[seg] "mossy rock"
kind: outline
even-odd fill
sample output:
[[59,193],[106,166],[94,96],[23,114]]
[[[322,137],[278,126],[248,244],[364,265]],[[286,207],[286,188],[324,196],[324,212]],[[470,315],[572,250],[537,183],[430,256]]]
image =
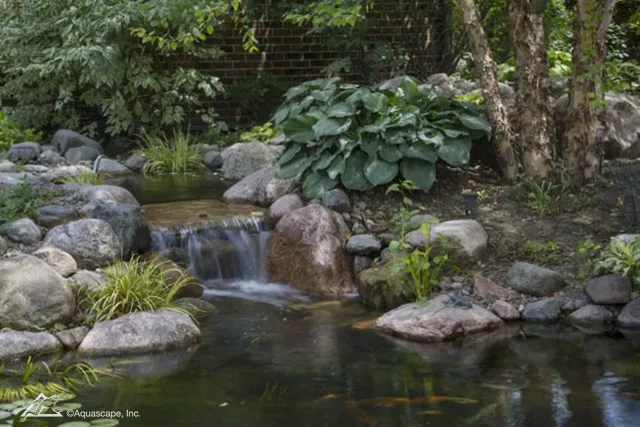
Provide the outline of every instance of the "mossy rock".
[[181,298],[174,301],[175,305],[185,310],[191,314],[196,318],[203,318],[216,313],[217,309],[214,305],[207,301],[202,299],[196,298]]
[[363,303],[368,307],[377,310],[389,310],[411,301],[412,297],[405,287],[403,283],[405,277],[402,272],[393,272],[394,261],[389,261],[384,263],[362,271],[358,276],[357,286],[359,294]]

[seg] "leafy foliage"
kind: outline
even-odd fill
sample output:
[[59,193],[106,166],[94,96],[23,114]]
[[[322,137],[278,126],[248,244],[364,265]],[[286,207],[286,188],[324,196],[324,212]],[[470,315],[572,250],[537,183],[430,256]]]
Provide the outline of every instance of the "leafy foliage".
[[257,141],[265,143],[269,143],[271,139],[278,135],[280,133],[273,126],[270,122],[268,122],[261,126],[256,126],[252,128],[248,131],[241,133],[240,139],[245,142]]
[[285,96],[286,100],[273,117],[274,124],[281,127],[286,139],[286,148],[279,160],[278,177],[304,180],[303,188],[306,196],[317,197],[341,183],[348,189],[362,191],[390,183],[399,175],[413,182],[423,190],[429,190],[436,179],[435,163],[439,158],[456,167],[468,163],[472,141],[490,135],[490,125],[479,112],[476,105],[437,95],[430,85],[419,86],[411,79],[405,77],[396,91],[342,84],[339,77],[329,79],[309,81],[290,89]]
[[[169,309],[189,315],[187,311],[174,305],[173,301],[178,292],[192,279],[182,271],[154,262],[146,262],[134,256],[129,262],[119,261],[103,271],[108,281],[102,286],[86,290],[82,296],[83,304],[88,307],[87,322],[96,322],[112,320],[126,314],[141,311],[153,311],[161,309]],[[172,281],[168,281],[171,276]]]
[[215,112],[202,106],[205,100],[209,100],[224,90],[219,80],[194,68],[166,65],[167,58],[188,56],[200,60],[219,58],[223,54],[219,47],[206,42],[229,19],[244,29],[246,49],[255,51],[255,37],[242,18],[242,2],[217,0],[146,0],[133,2],[125,0],[30,0],[13,3],[0,17],[0,67],[3,71],[0,97],[14,101],[16,105],[11,111],[11,118],[27,126],[40,128],[51,127],[68,127],[90,136],[103,129],[108,134],[134,134],[144,129],[155,130],[180,124],[184,121],[188,112],[193,111],[207,124],[215,120]]
[[0,153],[8,150],[13,144],[26,141],[35,142],[39,142],[42,137],[42,133],[37,132],[37,133],[30,129],[23,130],[20,124],[9,120],[5,112],[0,109]]
[[92,171],[86,172],[83,170],[79,170],[78,174],[66,176],[60,179],[59,182],[62,184],[83,184],[98,185],[103,182],[103,176],[100,174]]
[[174,132],[173,138],[169,139],[165,136],[153,136],[147,134],[143,135],[144,145],[137,152],[146,159],[142,170],[146,174],[179,173],[190,173],[199,171],[203,168],[201,154],[191,143],[189,134],[181,132]]
[[420,189],[410,180],[405,180],[391,185],[387,189],[386,194],[394,193],[399,193],[402,198],[402,204],[396,216],[395,225],[395,229],[402,241],[409,230],[410,232],[410,221],[413,216],[419,213],[419,209],[411,209],[414,204],[412,199],[407,195],[411,191]]
[[556,186],[552,183],[548,181],[536,181],[535,179],[527,177],[524,181],[525,189],[528,191],[527,195],[531,204],[538,212],[540,218],[544,218],[546,214],[550,211],[553,200],[552,193]]
[[587,238],[580,242],[577,248],[576,253],[581,262],[581,266],[578,272],[578,278],[584,281],[592,275],[598,262],[599,257],[602,246],[591,238]]
[[640,237],[636,237],[627,242],[619,239],[614,239],[611,243],[608,248],[603,251],[601,259],[596,265],[595,270],[596,274],[604,274],[613,273],[622,275],[628,278],[635,289],[640,289]]
[[56,196],[56,192],[39,188],[31,185],[25,180],[16,185],[10,186],[0,187],[0,224],[2,224],[26,217],[32,217],[36,215],[38,209],[41,205],[43,200]]

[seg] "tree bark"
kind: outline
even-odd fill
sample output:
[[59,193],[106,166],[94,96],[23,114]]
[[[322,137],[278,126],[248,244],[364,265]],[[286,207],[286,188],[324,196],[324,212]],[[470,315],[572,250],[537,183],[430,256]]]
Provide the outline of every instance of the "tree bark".
[[553,170],[553,162],[555,157],[553,121],[551,111],[549,69],[547,56],[544,23],[544,11],[538,13],[532,9],[530,0],[507,0],[510,31],[515,49],[515,64],[516,74],[518,122],[517,124],[520,144],[522,148],[522,162],[525,173],[540,178],[548,178]]
[[496,145],[498,153],[498,158],[504,177],[509,180],[515,179],[518,172],[518,164],[513,145],[514,138],[509,121],[508,114],[500,96],[496,68],[488,43],[487,37],[481,24],[480,15],[474,0],[458,0],[458,8],[460,12],[462,23],[467,32],[472,56],[479,76],[485,102],[485,108],[487,116],[492,125],[493,140]]
[[576,10],[576,28],[574,32],[574,46],[572,55],[573,67],[570,85],[569,100],[566,120],[567,124],[564,137],[565,148],[563,149],[566,170],[573,184],[579,184],[595,178],[600,172],[602,157],[602,147],[596,137],[599,123],[598,117],[604,104],[604,94],[602,88],[604,61],[606,53],[605,43],[607,31],[612,15],[616,0],[578,0]]

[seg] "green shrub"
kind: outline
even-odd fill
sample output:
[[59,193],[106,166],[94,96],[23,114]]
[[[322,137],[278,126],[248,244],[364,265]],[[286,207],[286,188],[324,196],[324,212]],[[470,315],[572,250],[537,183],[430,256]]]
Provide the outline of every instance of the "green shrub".
[[0,225],[9,222],[25,217],[34,217],[43,200],[56,196],[56,192],[35,187],[30,185],[25,179],[18,184],[13,186],[0,187]]
[[431,189],[436,177],[435,163],[439,158],[456,167],[469,162],[472,140],[489,136],[490,126],[478,110],[476,105],[437,95],[430,85],[418,86],[413,80],[406,78],[396,92],[373,88],[342,84],[340,79],[336,77],[328,80],[314,80],[290,89],[285,96],[286,100],[273,117],[274,124],[282,129],[286,139],[286,148],[279,160],[278,177],[304,180],[303,188],[306,197],[317,197],[341,183],[348,189],[362,191],[392,182],[398,175],[413,182],[423,190]]
[[105,284],[95,288],[86,290],[81,297],[82,305],[87,307],[87,319],[88,323],[111,320],[133,312],[144,311],[153,311],[161,309],[169,309],[189,315],[187,311],[174,305],[173,300],[177,294],[192,278],[179,270],[154,262],[146,262],[134,256],[129,262],[119,261],[104,270],[104,274],[107,280]]
[[161,136],[143,135],[143,147],[137,152],[145,158],[143,170],[144,174],[183,173],[192,173],[200,171],[203,167],[201,154],[199,150],[192,145],[190,136],[182,132],[175,132],[173,138],[169,140],[165,135]]
[[604,250],[601,256],[601,260],[596,264],[595,273],[600,275],[614,273],[627,277],[631,282],[635,289],[640,289],[640,237],[636,237],[627,242],[615,238],[611,243],[608,248]]
[[275,129],[274,129],[271,123],[268,122],[261,126],[256,126],[252,128],[248,131],[241,133],[240,139],[245,142],[258,141],[265,143],[269,143],[271,139],[278,135],[280,133]]
[[20,124],[10,121],[5,111],[0,110],[0,153],[8,150],[13,144],[26,141],[35,142],[39,142],[42,137],[42,133],[37,133],[30,129],[23,130]]

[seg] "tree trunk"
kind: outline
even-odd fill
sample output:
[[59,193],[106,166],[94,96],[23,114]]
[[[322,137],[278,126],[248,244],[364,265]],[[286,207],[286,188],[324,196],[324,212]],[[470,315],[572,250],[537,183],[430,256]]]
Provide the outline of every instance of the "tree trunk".
[[525,173],[529,175],[541,178],[546,178],[550,176],[553,169],[552,164],[555,158],[554,139],[554,133],[551,109],[549,73],[544,26],[544,12],[533,11],[529,0],[508,0],[508,15],[511,34],[515,49],[515,60],[517,95],[518,125],[519,140],[522,148],[522,162]]
[[516,178],[518,171],[518,164],[513,145],[513,134],[511,129],[507,112],[500,96],[495,62],[492,57],[487,38],[482,26],[479,13],[474,0],[457,0],[462,23],[467,32],[470,48],[483,92],[486,113],[492,125],[493,140],[497,147],[499,161],[505,178],[512,180]]
[[599,124],[598,116],[601,112],[604,102],[604,94],[602,88],[604,61],[606,52],[605,45],[607,31],[612,15],[616,0],[578,0],[576,10],[576,27],[574,33],[574,45],[572,57],[573,65],[566,121],[567,125],[564,137],[565,146],[563,150],[566,169],[573,184],[579,184],[596,177],[600,171],[602,156],[602,148],[596,138]]

